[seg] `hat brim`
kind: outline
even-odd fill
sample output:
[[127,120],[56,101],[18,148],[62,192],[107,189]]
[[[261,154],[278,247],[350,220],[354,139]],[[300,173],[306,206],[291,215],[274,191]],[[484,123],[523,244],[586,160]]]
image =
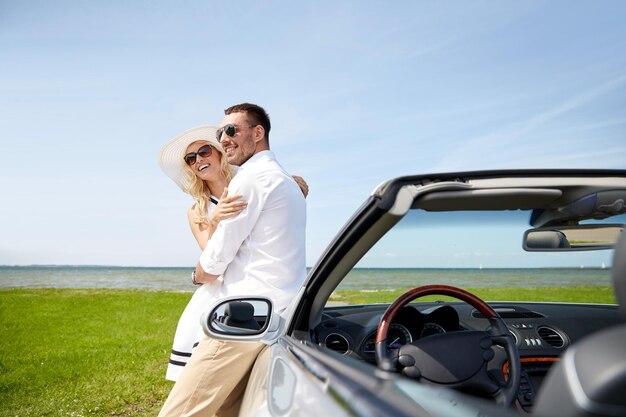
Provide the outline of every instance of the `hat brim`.
[[180,134],[163,146],[159,155],[159,165],[166,175],[172,179],[184,192],[189,193],[191,184],[185,172],[185,164],[184,157],[188,146],[193,143],[199,141],[206,141],[223,155],[224,155],[223,149],[216,139],[216,135],[217,127],[211,126],[200,126],[187,130]]

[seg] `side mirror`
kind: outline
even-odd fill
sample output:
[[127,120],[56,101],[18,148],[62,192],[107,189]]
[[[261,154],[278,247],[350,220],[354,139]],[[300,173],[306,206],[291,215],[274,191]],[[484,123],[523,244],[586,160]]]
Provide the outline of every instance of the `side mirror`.
[[624,230],[624,224],[607,224],[605,225],[583,225],[556,227],[550,227],[527,230],[524,234],[523,241],[523,246],[524,250],[532,252],[537,251],[570,251],[612,249]]
[[211,307],[202,317],[202,326],[205,334],[222,339],[235,340],[246,340],[252,338],[256,340],[258,336],[263,334],[269,329],[272,322],[273,314],[271,300],[264,298],[229,298],[221,301]]

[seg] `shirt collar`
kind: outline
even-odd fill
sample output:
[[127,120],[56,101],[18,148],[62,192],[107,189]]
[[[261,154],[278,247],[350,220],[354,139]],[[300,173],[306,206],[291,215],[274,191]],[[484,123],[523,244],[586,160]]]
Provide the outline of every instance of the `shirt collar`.
[[248,166],[251,166],[258,162],[263,160],[274,159],[274,153],[270,150],[264,150],[257,153],[252,156],[238,168],[242,169]]

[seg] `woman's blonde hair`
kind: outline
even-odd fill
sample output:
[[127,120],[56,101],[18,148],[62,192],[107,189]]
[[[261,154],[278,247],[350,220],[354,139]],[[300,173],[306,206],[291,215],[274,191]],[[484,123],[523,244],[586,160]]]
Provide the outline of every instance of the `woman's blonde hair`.
[[[185,162],[183,168],[190,185],[187,191],[194,199],[196,202],[193,207],[195,215],[194,223],[199,224],[208,224],[207,213],[207,209],[210,196],[215,195],[220,196],[223,190],[211,190],[207,184],[195,174],[193,170]],[[226,178],[227,183],[233,178],[233,172],[227,158],[219,150],[212,146],[212,149],[219,154],[220,162],[220,174]]]

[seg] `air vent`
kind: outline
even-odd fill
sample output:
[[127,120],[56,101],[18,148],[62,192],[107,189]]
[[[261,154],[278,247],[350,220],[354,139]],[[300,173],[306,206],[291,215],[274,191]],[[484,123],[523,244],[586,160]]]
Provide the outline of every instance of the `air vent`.
[[565,345],[565,340],[563,336],[555,330],[549,327],[542,326],[537,329],[538,334],[542,340],[551,346],[555,348],[563,348]]
[[349,350],[349,342],[345,337],[341,335],[336,333],[332,333],[327,336],[324,343],[326,346],[328,348],[339,353],[344,354]]

